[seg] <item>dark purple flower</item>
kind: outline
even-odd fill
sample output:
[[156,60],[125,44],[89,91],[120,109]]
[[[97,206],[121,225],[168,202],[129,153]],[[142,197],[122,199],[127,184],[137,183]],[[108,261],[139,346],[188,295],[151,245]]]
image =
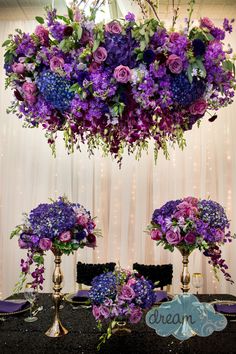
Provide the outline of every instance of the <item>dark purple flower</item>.
[[233,24],[234,20],[235,19],[231,20],[231,23],[227,18],[225,18],[223,23],[223,27],[225,31],[231,33],[233,29],[232,22]]
[[201,56],[205,54],[206,48],[206,47],[203,41],[199,39],[194,39],[192,43],[194,55],[197,56]]
[[148,49],[150,50],[145,50],[143,54],[143,61],[148,64],[152,64],[150,63],[154,62],[156,56],[154,52],[155,51]]
[[196,241],[196,234],[193,232],[188,232],[184,238],[185,242],[190,245],[195,243]]
[[212,29],[210,33],[211,33],[211,34],[215,39],[221,41],[219,40],[224,40],[225,36],[225,31],[219,28],[216,28],[216,27]]
[[67,37],[72,35],[73,33],[73,27],[69,26],[66,26],[64,29],[64,31],[63,33],[65,34],[63,35]]

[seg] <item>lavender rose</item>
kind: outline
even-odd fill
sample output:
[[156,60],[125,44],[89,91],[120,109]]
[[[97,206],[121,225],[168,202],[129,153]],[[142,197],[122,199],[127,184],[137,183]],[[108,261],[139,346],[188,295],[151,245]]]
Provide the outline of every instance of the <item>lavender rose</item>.
[[55,72],[58,69],[62,69],[64,67],[64,63],[65,63],[63,58],[59,57],[53,56],[50,61],[50,69]]
[[24,85],[23,83],[22,88],[24,95],[25,100],[30,104],[34,104],[36,101],[36,93],[37,89],[35,84],[33,83],[28,82],[24,82]]
[[141,308],[137,308],[133,310],[132,309],[130,316],[129,321],[130,319],[130,322],[135,324],[139,322],[140,322],[140,321],[142,317],[142,312]]
[[193,115],[198,115],[203,116],[205,114],[207,107],[207,101],[206,103],[205,99],[200,99],[196,101],[189,107],[189,112]]
[[35,30],[35,33],[38,37],[40,41],[40,44],[46,46],[48,46],[49,42],[49,31],[41,25],[38,25]]
[[122,28],[119,22],[114,20],[109,23],[105,25],[105,31],[113,34],[120,34],[122,32]]
[[213,22],[207,17],[203,17],[205,18],[201,18],[200,21],[200,27],[204,27],[210,29],[208,30],[213,30],[211,29],[215,28],[215,26]]
[[70,231],[65,231],[67,232],[63,232],[59,237],[59,240],[62,242],[69,242],[71,239],[71,235]]
[[121,291],[120,299],[125,300],[131,300],[135,297],[135,293],[133,289],[128,285],[124,285]]
[[131,78],[131,71],[129,67],[127,66],[119,65],[119,66],[115,68],[114,72],[114,76],[117,81],[123,83],[127,83]]
[[158,229],[154,229],[156,230],[152,230],[151,233],[151,239],[157,241],[161,239],[162,237],[162,232]]
[[94,305],[92,309],[93,316],[94,316],[96,320],[99,320],[100,316],[100,307],[95,305]]
[[50,239],[46,238],[41,238],[39,242],[39,247],[44,251],[50,250],[52,247],[52,241]]
[[93,57],[96,63],[100,64],[106,60],[107,58],[107,52],[105,48],[103,47],[98,47],[96,51],[93,53]]
[[166,239],[168,243],[172,245],[176,245],[180,243],[182,240],[180,233],[177,229],[177,231],[175,231],[171,229],[166,232]]
[[109,309],[105,306],[102,305],[100,308],[100,315],[104,317],[106,319],[109,317],[110,313]]
[[25,70],[25,68],[24,64],[20,63],[14,63],[12,66],[12,68],[13,72],[19,74],[23,74]]
[[172,54],[168,57],[167,62],[167,66],[168,66],[170,71],[175,74],[180,74],[182,72],[183,66],[182,59],[178,56],[174,54]]
[[185,242],[188,244],[194,244],[196,241],[196,237],[195,233],[191,232],[188,232],[184,238]]

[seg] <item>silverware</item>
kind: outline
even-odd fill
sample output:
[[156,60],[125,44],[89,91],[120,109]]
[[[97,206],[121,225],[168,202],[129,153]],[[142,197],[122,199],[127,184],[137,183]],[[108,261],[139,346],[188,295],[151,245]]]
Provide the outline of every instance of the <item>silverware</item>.
[[43,306],[38,307],[37,309],[32,312],[32,315],[35,316],[39,313],[38,312],[42,311],[43,310]]

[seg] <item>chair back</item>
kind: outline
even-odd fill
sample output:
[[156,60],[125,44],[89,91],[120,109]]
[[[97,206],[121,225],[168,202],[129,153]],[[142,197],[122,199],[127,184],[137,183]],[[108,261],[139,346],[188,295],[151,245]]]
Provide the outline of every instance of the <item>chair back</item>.
[[173,265],[171,264],[157,265],[148,265],[136,263],[133,264],[133,269],[137,271],[146,278],[150,280],[154,283],[159,282],[158,283],[157,285],[154,284],[154,287],[163,289],[164,286],[168,286],[172,284],[173,272]]
[[90,286],[92,281],[94,277],[108,271],[114,271],[116,265],[117,264],[112,262],[108,263],[89,264],[80,262],[78,262],[77,265],[77,283],[79,284],[83,284],[89,286]]

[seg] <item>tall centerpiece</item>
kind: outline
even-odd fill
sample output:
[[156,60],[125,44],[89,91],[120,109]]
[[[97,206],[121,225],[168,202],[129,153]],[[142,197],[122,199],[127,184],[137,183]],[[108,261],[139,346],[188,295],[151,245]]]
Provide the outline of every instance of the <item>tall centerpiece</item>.
[[55,9],[48,9],[46,18],[35,17],[39,23],[32,34],[25,33],[19,29],[4,42],[5,54],[6,86],[14,90],[14,100],[8,111],[15,113],[24,123],[25,127],[35,128],[40,127],[45,130],[47,141],[55,154],[55,141],[59,131],[63,132],[67,150],[71,152],[82,143],[86,142],[90,153],[100,146],[105,154],[109,153],[120,162],[125,148],[138,158],[143,150],[147,149],[149,141],[154,140],[155,158],[160,149],[168,156],[167,142],[178,143],[182,149],[185,145],[184,132],[189,130],[208,113],[210,122],[216,120],[216,110],[232,103],[236,86],[235,69],[231,47],[224,49],[225,32],[232,32],[232,21],[225,19],[221,28],[217,27],[208,17],[201,18],[197,25],[193,25],[192,17],[194,0],[189,1],[189,16],[182,30],[175,30],[177,14],[173,17],[173,23],[170,29],[166,28],[159,18],[151,0],[146,1],[153,9],[154,18],[147,18],[141,23],[135,20],[134,14],[128,13],[123,20],[116,19],[108,23],[95,23],[96,14],[103,4],[104,0],[93,1],[89,14],[85,14],[83,7],[87,9],[90,3],[86,0],[74,1],[74,8],[68,8],[68,15],[60,16]]
[[221,270],[227,281],[233,282],[230,275],[227,270],[228,268],[221,254],[221,246],[228,242],[231,242],[234,236],[231,235],[229,228],[230,226],[229,221],[222,206],[216,202],[209,200],[202,200],[192,197],[166,202],[161,208],[155,210],[153,214],[151,224],[147,227],[152,240],[157,241],[157,245],[163,245],[165,249],[170,250],[172,253],[176,247],[181,252],[183,259],[183,269],[181,277],[182,291],[186,294],[190,288],[190,275],[188,270],[189,256],[195,249],[199,249],[203,254],[209,258],[209,262],[213,267],[216,276],[217,278],[217,270]]
[[57,200],[47,204],[41,204],[34,209],[28,214],[24,214],[24,220],[23,224],[17,226],[11,235],[11,238],[15,236],[19,237],[18,241],[20,248],[27,250],[27,258],[21,260],[21,264],[22,272],[16,290],[19,291],[22,287],[28,275],[33,278],[32,287],[36,288],[43,289],[44,273],[44,256],[47,251],[52,251],[54,255],[55,268],[53,275],[53,299],[55,306],[55,314],[53,324],[45,334],[51,337],[60,337],[68,332],[63,326],[59,318],[59,309],[62,298],[61,292],[63,276],[60,267],[62,254],[70,255],[80,248],[96,246],[96,236],[101,233],[95,229],[96,225],[90,214],[82,205],[69,202],[66,197],[59,197]]
[[112,272],[103,273],[93,279],[91,288],[89,292],[89,296],[92,304],[92,311],[95,318],[99,329],[101,330],[103,325],[108,325],[107,330],[101,337],[97,348],[100,349],[101,345],[114,333],[118,330],[126,331],[130,332],[130,329],[125,327],[127,323],[135,324],[139,323],[145,310],[151,308],[155,301],[155,295],[152,282],[147,280],[137,272],[133,272],[121,269],[119,269]]

